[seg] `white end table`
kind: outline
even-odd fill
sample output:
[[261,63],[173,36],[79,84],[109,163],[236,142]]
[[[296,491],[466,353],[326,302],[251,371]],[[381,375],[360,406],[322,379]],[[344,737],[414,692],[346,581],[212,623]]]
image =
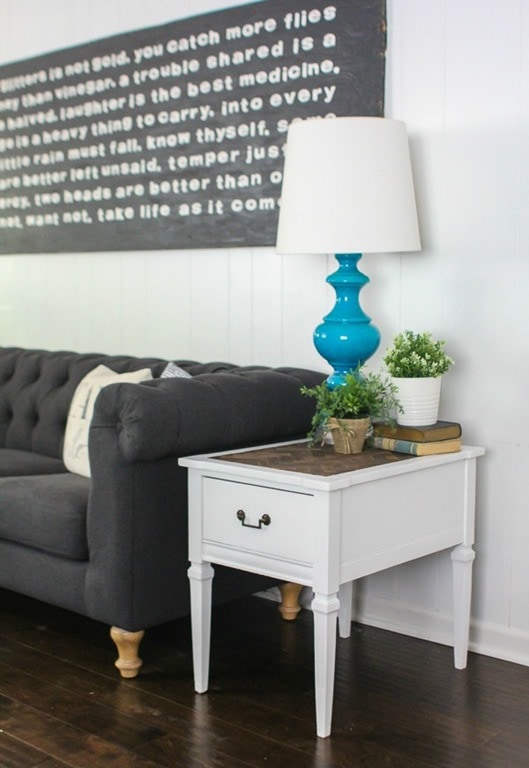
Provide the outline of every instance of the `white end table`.
[[337,620],[342,638],[350,635],[352,582],[361,577],[451,547],[454,589],[454,661],[457,669],[467,666],[474,532],[476,458],[484,454],[483,448],[464,447],[461,452],[423,457],[411,457],[370,449],[354,457],[335,454],[331,447],[310,450],[304,441],[242,451],[182,458],[179,464],[189,468],[189,545],[194,677],[195,690],[200,693],[207,691],[209,669],[212,562],[309,586],[313,588],[316,718],[317,736],[328,737],[331,731]]

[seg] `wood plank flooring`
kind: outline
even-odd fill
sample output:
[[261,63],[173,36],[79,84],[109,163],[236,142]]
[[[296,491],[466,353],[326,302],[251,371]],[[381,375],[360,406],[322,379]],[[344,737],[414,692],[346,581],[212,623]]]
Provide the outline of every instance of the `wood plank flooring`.
[[454,670],[450,648],[355,624],[350,640],[339,639],[332,737],[326,740],[316,739],[314,718],[312,613],[303,611],[296,622],[282,622],[274,602],[251,598],[214,610],[210,692],[200,696],[193,693],[189,619],[149,631],[140,650],[145,664],[137,680],[122,681],[113,667],[114,653],[106,626],[4,591],[0,591],[0,768],[14,768],[286,768],[529,768],[529,669],[471,653],[467,671]]

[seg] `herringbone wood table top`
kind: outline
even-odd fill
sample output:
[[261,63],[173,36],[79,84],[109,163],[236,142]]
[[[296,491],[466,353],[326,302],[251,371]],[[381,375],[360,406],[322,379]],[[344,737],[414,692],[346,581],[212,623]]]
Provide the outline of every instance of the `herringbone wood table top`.
[[331,445],[325,445],[320,448],[311,448],[304,442],[249,450],[215,457],[221,460],[256,466],[278,469],[328,477],[337,474],[400,461],[413,459],[416,457],[379,449],[365,448],[360,454],[344,454],[336,453]]

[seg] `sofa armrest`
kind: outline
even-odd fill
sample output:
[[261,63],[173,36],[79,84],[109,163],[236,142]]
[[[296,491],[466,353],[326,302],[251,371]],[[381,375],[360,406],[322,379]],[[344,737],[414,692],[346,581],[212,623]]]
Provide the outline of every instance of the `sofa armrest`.
[[91,431],[114,426],[117,431],[120,450],[127,461],[148,461],[215,450],[221,450],[270,441],[302,437],[308,432],[314,409],[313,402],[299,393],[302,385],[312,386],[323,380],[325,374],[302,369],[285,368],[281,369],[237,369],[227,372],[198,375],[192,378],[156,379],[140,384],[115,384],[105,387],[98,396],[95,406]]

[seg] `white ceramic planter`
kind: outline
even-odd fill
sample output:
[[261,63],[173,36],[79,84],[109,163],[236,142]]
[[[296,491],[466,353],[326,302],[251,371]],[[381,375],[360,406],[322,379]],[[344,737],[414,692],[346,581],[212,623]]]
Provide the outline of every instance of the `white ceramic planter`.
[[419,426],[433,424],[438,420],[438,416],[441,388],[441,376],[437,377],[415,378],[393,378],[393,382],[398,388],[397,397],[403,409],[402,413],[397,413],[397,423],[401,425],[414,426]]

